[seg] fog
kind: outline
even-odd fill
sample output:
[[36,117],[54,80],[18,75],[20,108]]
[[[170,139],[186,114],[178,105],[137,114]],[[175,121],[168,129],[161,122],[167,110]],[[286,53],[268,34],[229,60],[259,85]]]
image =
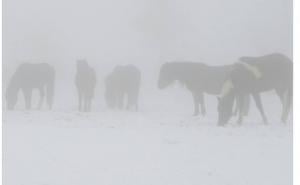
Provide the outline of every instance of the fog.
[[[3,125],[3,184],[8,185],[100,185],[180,185],[185,184],[192,185],[207,184],[216,185],[293,184],[293,137],[292,110],[288,116],[292,101],[292,0],[3,0]],[[121,109],[119,98],[126,92],[132,109]],[[44,106],[39,111],[39,92],[45,91]],[[169,78],[168,74],[178,77],[177,81],[167,87]],[[236,66],[208,67],[199,63],[204,63],[210,66],[220,66],[239,62]],[[231,109],[243,104],[238,110],[240,114],[233,115]],[[274,90],[261,93],[261,102],[257,92],[269,88]],[[250,93],[253,97],[247,100],[248,96],[240,92]],[[33,93],[31,102],[31,89],[39,86]],[[44,64],[21,64],[26,62]],[[204,94],[205,103],[200,102]],[[275,90],[281,90],[276,96]]]
[[[234,63],[240,56],[258,56],[275,52],[279,52],[291,57],[292,53],[292,1],[280,0],[249,0],[245,1],[235,0],[224,1],[220,0],[203,1],[195,0],[155,0],[151,1],[139,0],[111,0],[107,1],[77,0],[53,0],[49,1],[27,0],[4,0],[3,5],[3,74],[4,88],[18,65],[24,62],[46,62],[54,66],[56,71],[56,109],[62,104],[66,106],[75,106],[77,101],[74,83],[75,63],[77,59],[86,59],[90,65],[96,69],[98,81],[97,85],[96,106],[103,104],[102,97],[104,78],[117,64],[134,64],[142,71],[142,89],[146,92],[155,91],[160,65],[168,61],[178,60],[201,62],[211,65],[218,65]],[[144,93],[148,99],[152,96]]]

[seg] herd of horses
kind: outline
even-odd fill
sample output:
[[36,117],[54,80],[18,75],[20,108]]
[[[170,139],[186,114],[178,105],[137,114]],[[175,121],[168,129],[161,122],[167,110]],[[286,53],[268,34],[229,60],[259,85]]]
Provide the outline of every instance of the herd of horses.
[[[238,123],[241,124],[249,109],[249,105],[250,97],[253,97],[254,102],[262,117],[263,123],[267,124],[268,120],[265,114],[260,94],[267,91],[274,90],[280,99],[282,107],[281,122],[286,123],[292,105],[293,75],[293,63],[289,58],[282,54],[278,53],[271,54],[258,57],[242,57],[236,62],[230,65],[216,66],[210,66],[203,63],[189,62],[170,62],[166,63],[161,66],[157,85],[159,89],[164,89],[177,80],[186,87],[192,94],[194,103],[194,115],[202,114],[203,116],[206,114],[204,93],[216,96],[218,100],[218,124],[221,126],[226,124],[233,115],[238,114]],[[38,89],[40,93],[39,108],[43,105],[45,94],[49,109],[51,109],[53,104],[55,77],[55,71],[53,67],[46,63],[36,64],[24,63],[17,68],[10,81],[6,90],[6,104],[8,109],[14,109],[17,102],[17,95],[20,90],[24,96],[26,109],[31,109],[31,98],[33,89]],[[116,109],[129,109],[133,108],[138,111],[138,101],[141,79],[141,73],[138,68],[133,65],[126,65],[122,66],[116,66],[110,74],[105,79],[105,92],[104,94],[107,106]],[[91,111],[91,105],[97,81],[96,72],[88,64],[85,60],[78,60],[75,81],[78,93],[78,110],[86,112]],[[235,104],[236,110],[233,110]]]

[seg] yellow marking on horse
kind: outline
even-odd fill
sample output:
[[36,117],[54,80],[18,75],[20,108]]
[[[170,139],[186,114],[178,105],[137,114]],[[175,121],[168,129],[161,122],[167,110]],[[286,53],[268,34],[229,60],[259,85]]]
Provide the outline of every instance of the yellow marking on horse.
[[220,95],[222,97],[226,96],[234,86],[233,85],[232,81],[230,80],[226,80],[223,85],[222,88]]
[[262,74],[261,72],[256,66],[248,64],[249,63],[244,62],[240,62],[242,65],[254,75],[256,79],[258,79],[262,78]]

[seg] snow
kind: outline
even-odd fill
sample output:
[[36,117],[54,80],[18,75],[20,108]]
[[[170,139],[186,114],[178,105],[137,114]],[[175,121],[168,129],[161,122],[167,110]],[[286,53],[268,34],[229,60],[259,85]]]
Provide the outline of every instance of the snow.
[[247,121],[242,127],[231,124],[225,127],[217,127],[215,121],[215,115],[209,114],[206,118],[189,116],[189,109],[181,114],[172,112],[161,112],[162,106],[155,111],[149,111],[145,107],[143,111],[137,112],[101,110],[90,113],[81,113],[74,111],[55,111],[51,112],[43,111],[26,111],[4,112],[3,117],[3,184],[8,185],[125,185],[292,185],[292,124],[285,125],[274,122],[267,126],[258,123]]

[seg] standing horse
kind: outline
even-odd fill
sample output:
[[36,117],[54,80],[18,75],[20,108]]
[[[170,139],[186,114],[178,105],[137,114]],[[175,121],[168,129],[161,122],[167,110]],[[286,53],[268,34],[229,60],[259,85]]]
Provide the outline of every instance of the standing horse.
[[6,90],[6,96],[7,108],[10,110],[14,109],[17,102],[18,97],[18,93],[20,89],[24,96],[25,100],[25,105],[26,109],[31,109],[31,103],[32,93],[33,89],[38,89],[40,96],[38,107],[40,110],[44,102],[45,92],[46,94],[48,107],[51,109],[53,104],[55,73],[54,68],[48,64],[44,63],[35,64],[27,63],[23,63],[18,67],[16,71],[13,75],[10,81]]
[[[264,123],[267,125],[268,121],[264,111],[260,96],[260,93],[271,90],[275,90],[281,101],[282,105],[282,110],[281,121],[286,122],[290,109],[292,101],[292,90],[293,68],[293,64],[291,60],[282,54],[276,53],[272,54],[259,57],[241,57],[240,62],[236,63],[234,68],[229,75],[227,82],[227,87],[225,87],[224,93],[219,99],[218,112],[219,110],[219,124],[222,125],[228,122],[231,116],[230,111],[231,113],[233,102],[234,97],[241,99],[247,95],[252,95],[252,96],[261,115]],[[238,123],[242,123],[243,119],[243,115],[239,113]],[[244,109],[243,101],[241,103],[239,109]]]
[[107,105],[111,108],[117,108],[122,109],[124,104],[125,98],[127,98],[127,102],[126,109],[130,109],[130,107],[134,107],[137,111],[138,109],[138,99],[140,86],[141,74],[138,68],[132,65],[127,65],[125,66],[118,66],[114,68],[113,72],[109,74],[105,80],[105,87],[106,85],[105,93],[105,97]]
[[[233,66],[232,65],[216,66],[209,66],[205,64],[201,63],[189,62],[172,62],[163,64],[160,70],[159,78],[158,83],[158,87],[161,89],[165,88],[172,83],[177,80],[186,86],[188,90],[192,93],[194,104],[194,114],[195,116],[199,114],[199,103],[201,106],[201,112],[203,116],[206,114],[206,110],[204,100],[204,93],[215,95],[220,95],[221,91],[226,78],[231,71]],[[246,97],[245,100],[247,102],[248,99]],[[243,113],[247,114],[247,110]]]
[[78,60],[77,63],[77,70],[75,78],[75,84],[77,88],[78,94],[78,99],[79,103],[78,108],[79,111],[84,111],[86,112],[91,111],[91,104],[92,100],[94,97],[94,92],[97,80],[96,79],[96,74],[93,68],[91,68],[85,60]]

